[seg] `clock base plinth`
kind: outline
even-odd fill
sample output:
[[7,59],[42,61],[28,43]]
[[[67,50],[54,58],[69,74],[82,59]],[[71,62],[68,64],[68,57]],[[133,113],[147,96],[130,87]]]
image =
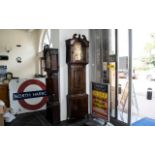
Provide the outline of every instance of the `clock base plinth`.
[[67,112],[68,116],[67,117],[71,120],[76,120],[85,118],[85,117],[88,113],[88,95],[86,94],[78,94],[74,95],[67,95]]
[[60,107],[59,102],[54,102],[56,103],[51,102],[53,103],[48,103],[47,106],[46,114],[48,121],[52,123],[54,125],[56,125],[60,123]]

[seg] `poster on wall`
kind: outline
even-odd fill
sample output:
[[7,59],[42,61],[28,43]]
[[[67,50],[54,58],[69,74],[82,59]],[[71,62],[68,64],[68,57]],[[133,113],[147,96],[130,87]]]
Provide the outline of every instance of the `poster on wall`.
[[110,89],[109,84],[103,84],[92,82],[92,113],[95,118],[100,118],[106,120],[104,121],[109,121],[110,117],[110,104],[109,100],[110,102],[109,87]]
[[10,96],[10,104],[12,112],[15,114],[30,112],[40,110],[44,110],[46,107],[47,101],[48,101],[46,89],[45,78],[38,78],[34,79],[15,79],[11,80],[9,84]]

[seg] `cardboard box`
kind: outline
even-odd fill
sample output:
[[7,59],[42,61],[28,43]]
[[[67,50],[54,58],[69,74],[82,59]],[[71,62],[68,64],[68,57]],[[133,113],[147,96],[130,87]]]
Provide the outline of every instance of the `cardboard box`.
[[4,126],[4,120],[3,116],[4,112],[4,107],[1,107],[0,105],[0,126]]

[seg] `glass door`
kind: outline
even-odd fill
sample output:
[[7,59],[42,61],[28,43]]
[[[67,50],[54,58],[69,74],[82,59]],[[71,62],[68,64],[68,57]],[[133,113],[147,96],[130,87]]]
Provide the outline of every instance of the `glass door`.
[[118,97],[117,102],[118,100],[118,105],[117,110],[118,108],[117,115],[117,119],[123,122],[128,123],[128,108],[129,90],[129,46],[128,29],[120,29],[122,30],[118,30],[118,67],[117,71],[118,85]]
[[129,105],[129,99],[128,101],[129,95],[129,31],[128,29],[122,30],[123,29],[119,30],[114,29],[116,30],[110,30],[110,36],[109,43],[110,47],[109,54],[109,64],[108,66],[109,74],[110,92],[111,113],[111,117],[115,119],[115,121],[121,122],[125,124],[129,123],[129,109],[128,111]]

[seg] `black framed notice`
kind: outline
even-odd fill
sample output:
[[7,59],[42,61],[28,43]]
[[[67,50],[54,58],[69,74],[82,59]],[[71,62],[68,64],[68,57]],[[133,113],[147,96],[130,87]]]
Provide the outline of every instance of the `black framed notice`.
[[104,120],[105,121],[110,121],[110,88],[109,84],[105,83],[104,84],[92,82],[92,114],[95,118],[99,118]]

